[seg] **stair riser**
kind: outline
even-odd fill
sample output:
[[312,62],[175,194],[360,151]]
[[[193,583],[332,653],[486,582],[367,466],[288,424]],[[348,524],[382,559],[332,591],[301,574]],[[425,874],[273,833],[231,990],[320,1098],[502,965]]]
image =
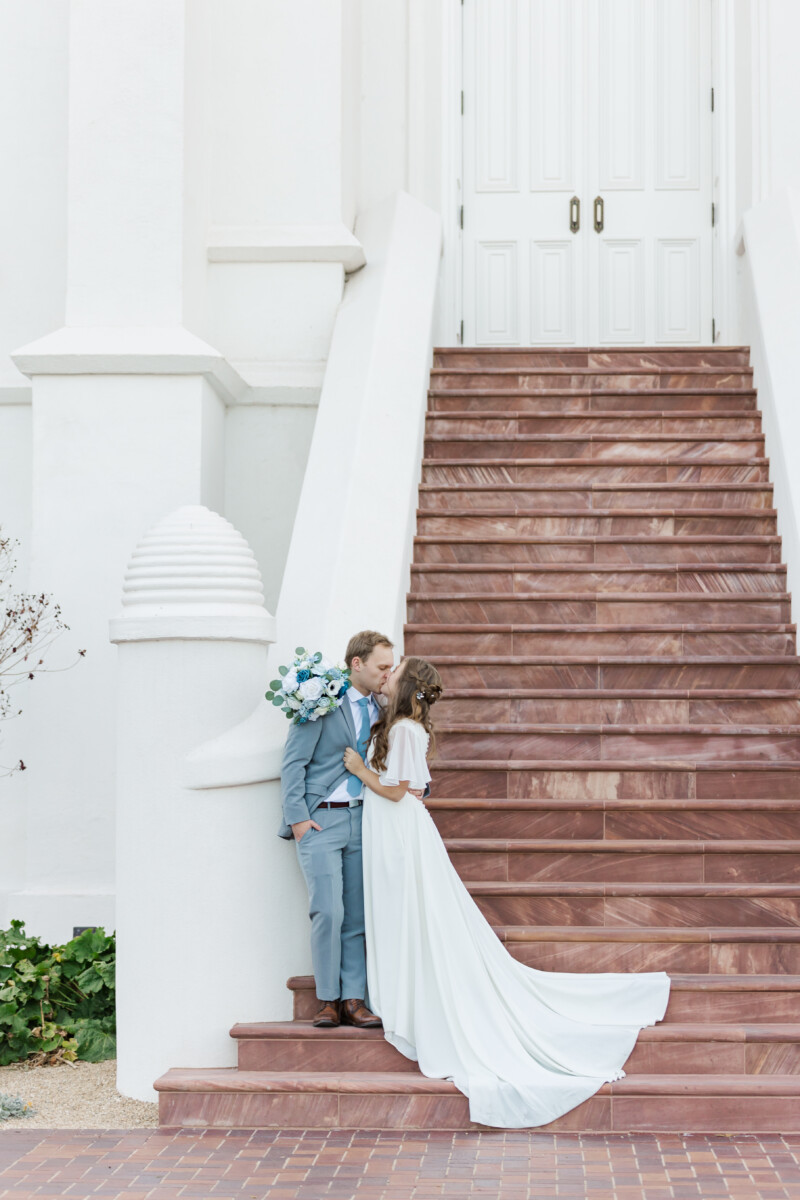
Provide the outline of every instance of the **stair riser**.
[[[800,1074],[800,1043],[754,1043],[715,1041],[677,1041],[667,1043],[639,1041],[625,1065],[626,1075],[689,1074]],[[355,1048],[351,1041],[273,1038],[238,1041],[238,1067],[240,1071],[415,1072],[418,1066],[402,1055],[383,1039],[365,1039]]]
[[361,1037],[356,1045],[352,1039],[342,1040],[331,1037],[327,1039],[279,1038],[237,1039],[238,1053],[238,1070],[243,1071],[305,1071],[356,1072],[375,1071],[418,1073],[418,1065],[405,1057],[382,1037],[376,1039],[368,1035]]
[[436,726],[455,723],[493,724],[592,723],[652,725],[713,724],[753,725],[757,724],[800,725],[800,700],[705,700],[695,701],[684,699],[607,699],[547,697],[520,700],[448,699],[446,694],[436,705]]
[[721,442],[714,440],[614,440],[606,442],[577,439],[550,441],[543,438],[483,440],[483,435],[475,434],[473,440],[460,440],[453,436],[437,439],[426,437],[424,448],[425,457],[430,460],[464,458],[474,459],[551,460],[556,464],[561,459],[583,459],[595,462],[635,461],[640,462],[671,460],[672,464],[690,465],[708,459],[718,462],[747,462],[752,459],[764,457],[764,438]]
[[[663,1024],[690,1023],[726,1024],[741,1022],[766,1023],[795,1023],[800,1021],[800,994],[793,991],[748,991],[743,984],[743,990],[729,992],[672,989]],[[310,1020],[318,1009],[318,1002],[310,988],[294,992],[295,1005],[294,1020]]]
[[508,596],[493,598],[454,599],[433,597],[408,601],[408,620],[410,624],[437,624],[443,627],[455,624],[537,624],[618,625],[627,628],[638,625],[671,624],[771,625],[791,622],[791,606],[788,600],[753,599],[743,596],[696,600],[688,596],[679,601],[667,598],[632,600],[618,597],[597,601],[591,598],[551,598]]
[[617,436],[622,442],[629,435],[718,438],[761,435],[761,414],[726,416],[664,416],[660,414],[629,416],[592,415],[582,414],[550,416],[522,415],[514,412],[511,401],[505,413],[492,416],[488,414],[465,415],[457,410],[453,415],[429,413],[426,422],[426,437],[457,438],[466,435],[485,435],[513,440],[520,436],[541,435],[566,435],[573,438]]
[[526,664],[511,661],[497,664],[464,663],[460,664],[438,662],[446,693],[448,688],[473,688],[615,690],[631,690],[664,688],[689,690],[700,689],[797,689],[800,685],[800,665],[791,660],[785,664],[709,663],[582,663],[554,663]]
[[465,510],[441,516],[418,516],[417,535],[427,537],[455,535],[481,538],[546,536],[556,539],[560,537],[631,537],[712,536],[776,536],[776,516],[675,516],[671,514],[595,516],[589,514],[576,516],[472,516]]
[[742,388],[727,392],[720,388],[712,392],[692,391],[666,391],[662,389],[638,393],[633,397],[627,392],[572,393],[556,390],[550,393],[479,393],[450,390],[446,393],[430,392],[429,397],[429,413],[472,412],[479,414],[506,413],[511,412],[528,414],[557,413],[566,415],[602,412],[636,412],[645,416],[649,413],[695,413],[699,416],[736,412],[756,414],[758,401],[754,392]]
[[753,631],[686,633],[667,631],[652,632],[620,629],[612,632],[590,631],[561,632],[556,628],[534,633],[452,633],[445,628],[435,633],[407,633],[405,637],[405,652],[435,659],[436,655],[476,654],[481,655],[515,655],[562,654],[566,656],[593,654],[629,655],[633,654],[714,656],[725,654],[756,655],[782,654],[791,655],[795,654],[795,634],[780,632],[770,633]]
[[546,883],[588,882],[761,883],[800,883],[800,856],[795,853],[688,853],[628,853],[605,850],[596,852],[540,852],[458,851],[450,854],[451,861],[463,880],[477,882]]
[[655,349],[626,349],[622,350],[585,347],[569,349],[441,348],[434,352],[433,364],[435,368],[478,369],[483,366],[490,367],[520,368],[526,370],[554,367],[608,368],[614,366],[630,368],[699,367],[732,369],[749,367],[749,349],[739,347],[667,350]]
[[631,564],[635,565],[740,563],[747,564],[776,564],[781,562],[780,544],[743,540],[724,542],[717,541],[684,543],[672,541],[580,542],[562,542],[554,540],[537,542],[515,541],[427,542],[416,541],[414,555],[415,563],[454,564],[501,564],[526,562],[575,565],[596,564]]
[[[282,1093],[264,1095],[242,1092],[223,1093],[161,1092],[159,1100],[159,1124],[192,1128],[276,1128],[368,1130],[481,1130],[469,1122],[468,1101],[462,1095],[448,1097],[368,1094]],[[536,1131],[659,1131],[729,1132],[787,1133],[800,1131],[800,1098],[775,1096],[640,1096],[614,1097],[603,1095],[593,1097],[553,1123],[538,1127]]]
[[432,809],[432,817],[443,838],[502,838],[649,839],[695,840],[746,839],[759,840],[800,839],[800,807],[790,812],[748,810],[736,807],[713,809],[696,808],[697,801],[687,801],[684,810],[660,808],[652,801],[644,801],[642,809],[565,808],[561,802],[551,809],[544,808],[532,810],[498,808],[493,810]]
[[467,591],[534,594],[551,592],[592,593],[627,591],[693,593],[703,592],[772,593],[786,591],[786,569],[779,567],[768,570],[758,570],[691,567],[680,571],[660,568],[620,570],[611,566],[571,572],[568,568],[544,571],[532,569],[502,570],[481,570],[479,566],[458,570],[437,569],[423,570],[417,565],[411,570],[412,590],[429,594],[439,592]]
[[439,739],[437,761],[440,765],[450,759],[524,760],[599,760],[622,761],[670,759],[719,762],[729,761],[800,762],[800,734],[695,733],[689,729],[679,733],[668,733],[657,730],[625,734],[609,725],[603,733],[575,731],[524,733],[447,733]]
[[[747,477],[740,482],[754,485],[747,488],[739,487],[726,470],[720,486],[709,487],[701,480],[688,480],[683,488],[669,486],[681,480],[664,480],[669,469],[563,467],[557,473],[559,486],[555,488],[552,468],[508,469],[512,479],[504,479],[502,468],[487,468],[484,479],[470,480],[461,468],[426,469],[427,484],[420,494],[420,505],[447,513],[452,508],[462,512],[466,507],[481,510],[515,508],[521,515],[535,514],[537,510],[585,510],[589,515],[593,508],[618,510],[622,516],[629,509],[671,510],[691,516],[701,515],[704,509],[729,508],[732,514],[758,515],[760,509],[772,509],[773,495],[771,486],[758,486],[766,480],[766,467],[745,465],[740,472]],[[647,479],[648,470],[660,478]],[[513,479],[520,473],[528,477],[521,480]],[[614,487],[615,483],[636,485]]]
[[679,600],[667,597],[631,599],[619,595],[599,600],[593,598],[518,596],[510,594],[502,597],[444,598],[434,596],[408,601],[408,623],[416,625],[437,624],[441,627],[458,624],[538,624],[615,625],[628,628],[639,625],[670,624],[770,625],[791,623],[791,606],[788,600],[728,595],[701,600],[685,595]]
[[457,372],[434,368],[431,374],[431,390],[438,393],[453,390],[465,391],[488,390],[499,392],[516,391],[534,392],[553,389],[583,391],[592,390],[627,391],[634,401],[636,393],[670,389],[735,390],[751,390],[753,386],[752,371],[746,368],[722,369],[709,369],[696,374],[665,369],[655,373],[625,373],[624,369],[617,373],[602,372],[564,373],[549,372],[545,369],[512,371],[502,373],[477,371]]
[[[670,898],[659,896],[576,896],[551,894],[543,896],[513,895],[482,895],[478,892],[474,898],[489,922],[494,925],[584,926],[688,927],[708,926],[716,928],[764,927],[800,924],[800,899],[793,897],[711,897],[697,896]],[[746,1011],[714,1016],[711,1008],[708,1016],[690,1015],[689,1010],[684,1010],[672,1020],[734,1020],[769,1021],[800,1020],[800,998],[794,997],[789,1008],[780,1008],[781,1015],[770,1015],[772,1002],[787,1003],[783,993],[762,992],[756,995],[765,1006],[761,1013],[757,1003],[751,1002]]]
[[510,944],[508,948],[520,962],[540,970],[591,973],[603,972],[664,971],[675,973],[747,975],[757,973],[794,975],[800,972],[800,946],[794,944],[739,942],[699,943],[695,942],[578,942],[564,941]]
[[640,769],[623,769],[588,763],[580,766],[507,769],[482,765],[474,768],[454,765],[448,769],[437,757],[433,764],[433,793],[437,800],[458,799],[536,800],[553,799],[565,801],[597,800],[721,799],[800,799],[800,769],[770,770],[767,766],[703,769],[695,771],[690,768],[648,769],[644,763]]

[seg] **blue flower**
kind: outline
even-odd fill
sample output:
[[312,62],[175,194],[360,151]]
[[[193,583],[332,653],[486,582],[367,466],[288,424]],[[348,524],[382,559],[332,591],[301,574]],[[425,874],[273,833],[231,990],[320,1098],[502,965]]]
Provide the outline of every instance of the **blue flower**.
[[303,682],[307,681],[310,677],[310,671],[303,669],[297,672],[297,678],[298,682]]

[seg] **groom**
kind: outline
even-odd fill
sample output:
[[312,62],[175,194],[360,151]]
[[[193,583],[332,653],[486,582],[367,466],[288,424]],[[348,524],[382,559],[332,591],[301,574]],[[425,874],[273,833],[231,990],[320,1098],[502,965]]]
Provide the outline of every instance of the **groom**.
[[376,697],[393,669],[393,643],[376,631],[363,631],[350,638],[344,658],[351,672],[351,686],[337,710],[312,722],[291,725],[284,751],[281,776],[284,823],[279,832],[284,839],[294,838],[299,862],[309,891],[312,957],[317,997],[322,1004],[312,1024],[329,1027],[345,1023],[361,1028],[381,1027],[381,1020],[365,1006],[366,977],[361,825],[363,784],[343,767],[344,750],[350,745],[364,758],[372,728],[381,712]]

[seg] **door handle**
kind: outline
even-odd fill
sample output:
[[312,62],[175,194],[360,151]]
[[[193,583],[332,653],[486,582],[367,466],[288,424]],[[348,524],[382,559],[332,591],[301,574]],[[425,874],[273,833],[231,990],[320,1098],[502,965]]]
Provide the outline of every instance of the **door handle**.
[[573,196],[570,201],[570,231],[574,233],[578,232],[580,228],[580,200],[578,196]]
[[594,201],[594,228],[597,233],[602,233],[604,226],[604,201],[602,197],[598,195]]

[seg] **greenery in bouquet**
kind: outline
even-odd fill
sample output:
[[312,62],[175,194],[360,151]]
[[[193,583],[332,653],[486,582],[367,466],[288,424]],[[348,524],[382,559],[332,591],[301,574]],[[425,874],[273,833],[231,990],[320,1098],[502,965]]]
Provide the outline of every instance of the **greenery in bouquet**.
[[312,653],[299,646],[295,651],[296,656],[290,667],[280,666],[278,670],[281,678],[272,681],[265,696],[274,706],[279,707],[294,724],[301,724],[318,719],[336,710],[341,704],[350,685],[350,671],[345,662],[333,663],[319,652]]

